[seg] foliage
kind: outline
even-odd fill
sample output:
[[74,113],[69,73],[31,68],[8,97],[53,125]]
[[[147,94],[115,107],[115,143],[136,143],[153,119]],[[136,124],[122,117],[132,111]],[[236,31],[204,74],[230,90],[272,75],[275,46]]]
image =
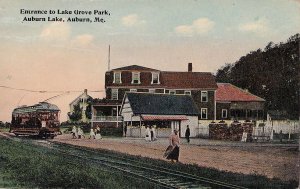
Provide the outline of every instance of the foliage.
[[299,101],[299,87],[300,59],[299,55],[300,51],[300,35],[296,34],[288,39],[286,43],[275,44],[271,42],[266,46],[264,50],[259,49],[255,51],[253,51],[242,57],[236,62],[231,64],[227,64],[218,70],[216,74],[216,78],[217,82],[229,82],[243,89],[247,89],[252,93],[265,99],[266,101],[266,110],[276,110],[287,111],[290,119],[294,119],[298,117],[300,104]]
[[91,107],[93,99],[90,97],[87,99],[87,104],[88,104],[86,108],[85,114],[88,119],[91,119],[92,117],[92,112]]
[[11,124],[9,122],[5,122],[5,123],[1,121],[0,122],[0,128],[9,128]]
[[80,104],[79,103],[75,105],[74,104],[74,108],[73,112],[68,112],[68,115],[71,121],[79,121],[82,117],[82,108],[80,108]]
[[106,136],[115,136],[119,137],[123,136],[123,129],[120,125],[120,127],[106,127],[101,129],[101,135]]

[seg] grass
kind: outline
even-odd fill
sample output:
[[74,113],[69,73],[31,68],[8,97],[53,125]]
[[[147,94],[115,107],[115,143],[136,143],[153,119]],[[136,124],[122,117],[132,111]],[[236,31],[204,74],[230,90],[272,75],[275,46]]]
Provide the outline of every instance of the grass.
[[[130,188],[154,188],[156,187],[147,182],[125,177],[118,173],[113,173],[107,172],[96,165],[76,159],[71,159],[55,152],[48,148],[38,146],[28,145],[17,142],[4,139],[0,137],[0,187],[11,188],[111,188],[115,189]],[[250,188],[296,188],[298,185],[297,181],[282,181],[278,179],[270,179],[266,177],[258,175],[247,175],[236,173],[228,172],[210,168],[200,167],[196,165],[188,165],[180,163],[168,163],[161,160],[157,160],[113,152],[106,150],[95,150],[96,152],[110,154],[135,160],[141,163],[150,164],[154,166],[163,167],[185,172],[195,175],[225,182]]]
[[156,188],[149,183],[140,181],[135,179],[129,179],[118,173],[106,172],[97,165],[75,159],[71,159],[55,153],[48,148],[30,145],[26,145],[21,143],[0,138],[0,187],[9,188],[106,188],[110,189],[123,188],[143,188]]

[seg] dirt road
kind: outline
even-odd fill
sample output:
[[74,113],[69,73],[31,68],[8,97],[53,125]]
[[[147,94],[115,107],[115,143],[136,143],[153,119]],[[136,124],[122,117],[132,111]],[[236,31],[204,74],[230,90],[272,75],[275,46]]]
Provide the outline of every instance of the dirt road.
[[[187,164],[195,164],[202,166],[214,168],[222,170],[247,174],[255,174],[264,175],[270,178],[279,178],[283,180],[299,180],[299,165],[298,161],[299,153],[296,147],[281,145],[274,145],[245,144],[238,142],[225,142],[196,139],[192,139],[191,144],[187,144],[182,139],[182,143],[180,147],[180,162]],[[163,153],[168,144],[167,138],[162,138],[152,142],[146,142],[145,140],[138,138],[105,138],[101,140],[81,139],[71,139],[71,135],[61,135],[53,139],[56,141],[94,148],[106,149],[129,154],[158,159],[165,160],[162,156]]]

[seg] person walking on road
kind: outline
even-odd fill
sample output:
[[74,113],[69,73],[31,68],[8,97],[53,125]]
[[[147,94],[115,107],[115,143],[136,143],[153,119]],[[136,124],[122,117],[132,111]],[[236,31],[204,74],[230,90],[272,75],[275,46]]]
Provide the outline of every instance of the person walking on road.
[[95,139],[95,132],[93,128],[92,127],[90,131],[90,135],[89,139]]
[[72,138],[75,139],[76,139],[78,135],[76,126],[74,125],[72,129]]
[[187,139],[187,143],[190,143],[190,129],[188,124],[185,132],[185,138]]
[[151,127],[151,140],[154,141],[158,138],[156,138],[155,126],[155,125]]
[[[175,128],[174,133],[172,133],[169,137],[169,138],[170,145],[172,148],[166,158],[171,160],[173,162],[178,162],[179,156],[179,149],[180,139],[178,135],[178,130],[176,129]],[[169,146],[167,149],[168,150]]]
[[82,129],[82,128],[79,127],[78,130],[78,139],[85,138],[84,133]]
[[96,129],[96,134],[95,138],[98,139],[102,139],[100,128],[98,125]]
[[147,141],[151,141],[151,134],[150,129],[147,125],[146,127],[145,136],[145,140]]

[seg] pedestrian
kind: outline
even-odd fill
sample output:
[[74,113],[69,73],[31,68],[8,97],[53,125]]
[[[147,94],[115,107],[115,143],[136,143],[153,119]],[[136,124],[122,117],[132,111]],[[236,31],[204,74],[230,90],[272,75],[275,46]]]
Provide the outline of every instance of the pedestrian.
[[154,141],[158,138],[156,138],[155,126],[156,128],[155,124],[153,127],[152,125],[151,131],[151,135],[153,132],[153,136],[152,141]]
[[282,143],[283,138],[283,134],[282,130],[280,130],[279,137],[280,143]]
[[150,129],[151,142],[152,141],[154,141],[154,136],[153,127],[151,125],[149,129]]
[[151,141],[151,134],[150,130],[148,126],[146,126],[145,137],[146,142],[147,141]]
[[125,124],[124,129],[124,135],[126,138],[127,132],[127,124]]
[[89,139],[95,139],[95,132],[93,128],[92,127],[90,131],[90,135]]
[[75,125],[74,125],[72,129],[72,139],[76,139],[77,137],[77,129]]
[[247,140],[247,132],[243,132],[241,142],[246,142]]
[[188,124],[185,132],[185,137],[187,141],[187,143],[190,143],[190,129]]
[[78,138],[81,139],[81,137],[85,138],[83,130],[79,127],[78,130]]
[[[178,130],[176,129],[174,129],[174,133],[172,133],[169,137],[170,146],[172,147],[172,148],[166,158],[169,159],[173,162],[178,162],[179,156],[179,149],[180,139],[178,135]],[[169,146],[167,149],[168,150]]]
[[98,139],[102,139],[101,132],[100,133],[100,128],[98,125],[96,129],[96,134],[95,138]]

